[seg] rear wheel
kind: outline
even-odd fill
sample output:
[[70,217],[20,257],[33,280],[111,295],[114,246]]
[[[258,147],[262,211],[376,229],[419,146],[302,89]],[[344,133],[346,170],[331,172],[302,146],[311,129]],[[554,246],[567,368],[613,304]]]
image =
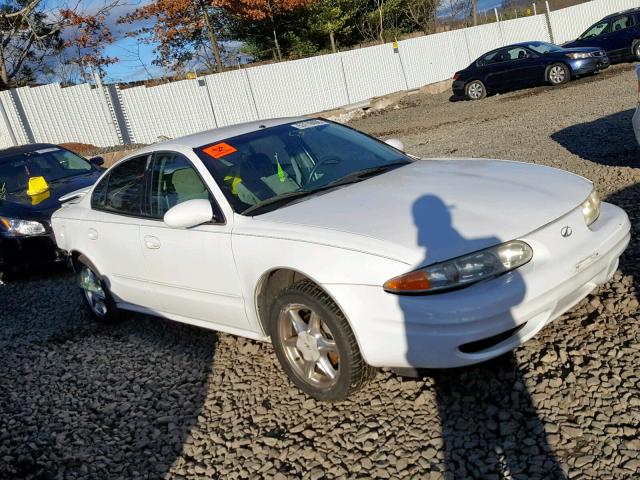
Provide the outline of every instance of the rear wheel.
[[640,61],[640,41],[636,41],[633,46],[633,54],[636,60],[636,61]]
[[120,312],[115,303],[109,291],[107,286],[96,271],[89,264],[84,257],[79,257],[79,283],[83,300],[90,313],[95,320],[102,322],[117,322],[120,318]]
[[273,345],[280,364],[287,375],[294,384],[308,395],[319,400],[328,401],[344,400],[352,393],[362,387],[377,371],[365,363],[361,355],[354,335],[345,317],[329,296],[312,282],[304,281],[295,284],[283,291],[277,298],[271,308],[270,331]]
[[557,63],[550,66],[547,72],[547,80],[550,84],[555,86],[567,83],[570,79],[570,73],[569,68],[565,65],[561,63]]
[[485,85],[479,80],[474,80],[466,85],[465,89],[466,97],[470,100],[478,100],[486,98],[487,93]]

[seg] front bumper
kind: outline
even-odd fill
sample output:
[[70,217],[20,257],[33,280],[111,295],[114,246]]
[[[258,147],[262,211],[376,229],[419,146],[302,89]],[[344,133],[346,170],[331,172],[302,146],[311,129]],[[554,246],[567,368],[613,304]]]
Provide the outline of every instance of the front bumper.
[[64,260],[63,254],[57,247],[54,239],[52,235],[38,235],[40,236],[17,237],[8,237],[0,236],[0,271],[12,271],[31,268]]
[[[534,248],[534,258],[530,263],[508,274],[461,290],[431,296],[399,296],[387,293],[379,286],[351,285],[325,285],[348,317],[365,360],[372,366],[399,368],[448,368],[464,366],[488,360],[511,350],[534,336],[546,325],[560,316],[585,297],[597,286],[608,281],[617,269],[619,257],[628,245],[630,226],[627,215],[620,208],[604,203],[599,219],[589,228],[585,225],[581,210],[577,209],[554,222],[522,238]],[[573,236],[565,239],[559,234],[564,225],[571,225]]]
[[608,68],[610,65],[610,60],[606,55],[601,57],[596,57],[584,59],[574,60],[569,60],[569,65],[574,75],[582,75],[596,72]]

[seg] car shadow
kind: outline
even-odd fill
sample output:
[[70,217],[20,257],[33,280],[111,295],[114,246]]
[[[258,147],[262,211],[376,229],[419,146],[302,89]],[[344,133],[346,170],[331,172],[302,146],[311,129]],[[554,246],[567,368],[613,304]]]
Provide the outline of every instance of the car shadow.
[[639,159],[640,153],[632,126],[632,118],[636,109],[630,109],[600,118],[594,121],[571,126],[552,134],[551,138],[570,152],[586,160],[609,166],[640,166]]
[[[415,366],[438,363],[444,358],[472,356],[479,358],[488,352],[500,350],[508,352],[490,361],[474,366],[454,369],[418,371],[433,378],[444,447],[444,465],[432,464],[432,468],[445,470],[445,478],[503,478],[564,479],[565,475],[547,439],[544,425],[538,414],[514,354],[508,350],[519,340],[519,335],[527,336],[527,326],[521,327],[511,315],[510,310],[525,298],[526,284],[517,269],[495,280],[501,282],[500,291],[502,308],[495,310],[496,289],[485,283],[442,295],[420,296],[399,296],[399,304],[404,316],[407,347],[407,363]],[[433,195],[424,195],[413,204],[413,213],[418,246],[426,251],[424,265],[452,246],[458,255],[478,251],[479,245],[498,244],[505,240],[496,237],[467,239],[454,228],[456,205],[449,206]],[[497,320],[492,322],[491,341],[473,343],[478,337],[473,337],[461,353],[455,340],[450,340],[451,336],[464,335],[475,328],[471,320],[464,326],[464,319],[476,317],[478,311],[489,312],[493,307]],[[451,317],[451,309],[457,310]]]
[[12,369],[0,375],[0,432],[0,478],[164,478],[180,455],[189,457],[183,450],[205,403],[217,337],[214,332],[154,317],[133,314],[127,321],[115,324],[100,324],[93,321],[83,309],[79,309],[80,299],[73,276],[18,281],[0,287],[0,304],[10,306],[16,289],[33,288],[61,292],[60,283],[66,295],[60,295],[55,301],[36,302],[21,309],[15,305],[0,310],[0,321],[3,325],[0,340],[4,368]]

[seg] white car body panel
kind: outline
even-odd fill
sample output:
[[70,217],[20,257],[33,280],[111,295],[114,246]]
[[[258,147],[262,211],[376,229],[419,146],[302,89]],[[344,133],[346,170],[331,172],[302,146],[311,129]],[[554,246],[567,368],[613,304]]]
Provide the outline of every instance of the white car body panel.
[[[600,219],[587,228],[580,206],[592,190],[592,184],[584,178],[548,167],[492,160],[425,160],[253,217],[235,214],[206,168],[193,151],[194,147],[255,130],[259,124],[276,125],[290,120],[283,119],[218,130],[154,145],[132,155],[163,150],[177,151],[188,157],[208,185],[224,214],[225,224],[209,224],[188,230],[172,229],[160,221],[127,217],[91,210],[89,194],[57,211],[51,220],[59,248],[86,255],[106,280],[120,306],[230,333],[269,340],[257,311],[257,294],[266,274],[281,268],[297,271],[317,283],[336,301],[352,327],[365,360],[373,366],[400,367],[455,367],[493,358],[519,345],[611,277],[630,236],[627,214],[613,205],[603,204]],[[439,295],[399,296],[385,292],[381,286],[391,278],[417,268],[514,239],[525,240],[534,250],[532,262],[503,276]],[[504,340],[474,354],[461,351],[459,346],[521,327]],[[573,234],[565,239],[560,233],[563,227],[570,226]]]

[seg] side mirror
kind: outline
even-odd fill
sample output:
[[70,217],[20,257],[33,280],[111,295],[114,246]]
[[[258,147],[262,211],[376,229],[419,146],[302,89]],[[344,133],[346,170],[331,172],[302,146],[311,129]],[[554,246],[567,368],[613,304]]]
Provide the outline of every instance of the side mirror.
[[401,151],[404,152],[404,145],[402,141],[398,139],[393,138],[385,141],[385,143],[396,149]]
[[164,223],[171,228],[180,229],[185,229],[197,226],[209,222],[213,219],[213,210],[209,200],[201,199],[196,199],[183,202],[173,207],[166,212],[164,216]]
[[102,166],[105,162],[104,158],[100,156],[96,156],[91,158],[90,157],[89,162],[92,164],[96,166]]

